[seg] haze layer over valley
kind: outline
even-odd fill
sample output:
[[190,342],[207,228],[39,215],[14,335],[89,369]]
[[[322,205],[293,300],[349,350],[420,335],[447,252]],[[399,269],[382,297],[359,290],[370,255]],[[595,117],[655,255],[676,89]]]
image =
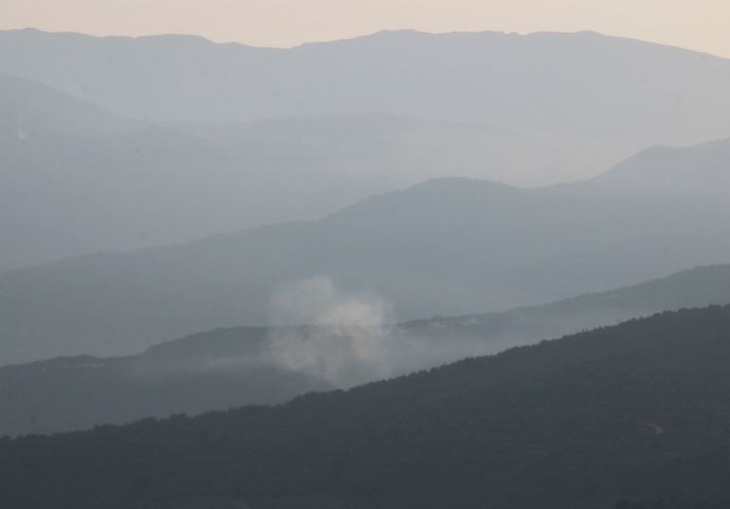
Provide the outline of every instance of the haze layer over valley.
[[[599,177],[584,182],[527,190],[485,181],[445,178],[367,199],[317,221],[289,223],[228,235],[216,236],[190,244],[123,253],[91,255],[0,274],[0,333],[5,344],[21,345],[12,361],[81,353],[103,355],[132,353],[157,342],[216,328],[243,325],[300,324],[295,315],[282,321],[272,317],[271,297],[279,290],[321,277],[328,280],[345,295],[370,295],[389,306],[395,321],[496,311],[627,285],[699,265],[726,263],[730,252],[730,223],[719,219],[730,216],[729,140],[680,149],[654,148],[646,150]],[[313,297],[303,294],[299,300],[305,305]]]
[[217,233],[231,232],[275,222],[316,218],[367,196],[446,174],[520,180],[535,173],[553,175],[576,167],[577,163],[558,151],[527,136],[501,129],[436,121],[423,121],[383,114],[364,114],[325,118],[272,120],[245,124],[166,123],[132,120],[24,79],[0,74],[0,180],[0,233],[4,240],[0,248],[0,271],[81,254],[187,242]]

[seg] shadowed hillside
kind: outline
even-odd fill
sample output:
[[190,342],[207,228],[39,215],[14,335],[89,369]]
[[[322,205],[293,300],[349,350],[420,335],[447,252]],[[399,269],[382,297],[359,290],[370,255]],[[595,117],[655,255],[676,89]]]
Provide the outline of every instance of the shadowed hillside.
[[305,396],[278,407],[251,407],[189,419],[179,416],[163,421],[146,420],[126,427],[105,426],[92,431],[44,438],[32,437],[0,443],[0,502],[13,508],[130,508],[175,501],[222,497],[253,504],[283,497],[333,496],[354,498],[373,508],[491,507],[565,509],[613,507],[622,500],[649,500],[673,497],[695,505],[706,500],[713,509],[730,500],[726,398],[730,380],[730,307],[714,307],[664,314],[532,346],[510,350],[496,356],[470,359],[434,370],[350,390]]

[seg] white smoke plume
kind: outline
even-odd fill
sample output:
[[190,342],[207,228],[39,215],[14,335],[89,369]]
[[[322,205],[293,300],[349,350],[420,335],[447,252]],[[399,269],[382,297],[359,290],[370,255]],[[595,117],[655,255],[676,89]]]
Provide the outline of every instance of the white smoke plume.
[[354,294],[339,290],[329,278],[318,277],[282,285],[273,292],[270,304],[270,323],[274,328],[269,339],[270,357],[273,362],[288,369],[307,373],[324,379],[340,387],[348,387],[390,375],[391,370],[385,361],[389,347],[386,324],[392,322],[391,306],[381,298],[370,294]]

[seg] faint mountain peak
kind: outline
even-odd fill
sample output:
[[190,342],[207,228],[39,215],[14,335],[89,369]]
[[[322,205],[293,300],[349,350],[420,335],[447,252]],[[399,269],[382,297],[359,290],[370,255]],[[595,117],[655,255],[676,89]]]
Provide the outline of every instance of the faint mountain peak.
[[[190,34],[167,33],[167,34],[144,35],[132,37],[133,39],[163,42],[176,42],[191,43],[209,45],[216,45],[217,43],[200,35]],[[240,44],[244,46],[246,45]]]
[[681,182],[687,184],[720,183],[725,185],[730,184],[730,174],[727,163],[730,158],[730,138],[726,138],[703,143],[698,145],[675,147],[664,145],[652,145],[603,174],[592,180],[603,183],[634,181],[655,184],[665,183],[670,184]]
[[490,180],[449,176],[429,179],[405,189],[391,191],[373,196],[333,214],[338,215],[361,208],[367,208],[376,203],[380,205],[389,202],[412,205],[416,202],[421,202],[425,205],[434,204],[433,200],[443,203],[451,200],[473,196],[483,199],[491,195],[512,195],[522,192],[529,192],[529,190]]
[[357,43],[377,41],[397,42],[401,42],[413,40],[422,40],[430,38],[436,35],[441,35],[412,29],[388,29],[352,37],[347,37],[325,41],[316,41],[303,43],[295,48],[309,47],[320,45],[326,45],[334,43]]
[[419,184],[412,186],[411,190],[416,191],[425,191],[435,190],[440,193],[443,192],[462,192],[468,190],[474,190],[477,192],[492,191],[496,190],[501,191],[520,191],[521,189],[510,185],[495,181],[483,179],[447,176],[427,180]]
[[5,127],[16,133],[22,133],[22,138],[26,137],[34,131],[51,129],[89,134],[138,125],[138,122],[127,120],[111,111],[31,80],[0,71],[0,112]]

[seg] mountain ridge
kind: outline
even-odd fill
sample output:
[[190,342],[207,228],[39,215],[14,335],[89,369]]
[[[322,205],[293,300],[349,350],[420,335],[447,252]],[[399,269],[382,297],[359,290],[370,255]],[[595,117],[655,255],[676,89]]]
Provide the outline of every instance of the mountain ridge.
[[[359,39],[311,44],[283,50],[270,50],[205,43],[189,49],[183,40],[177,50],[173,40],[88,38],[77,42],[72,55],[61,35],[0,32],[0,44],[13,44],[20,61],[11,54],[0,60],[0,69],[42,82],[132,117],[165,120],[183,119],[228,121],[293,116],[319,116],[383,110],[412,117],[488,123],[545,138],[584,155],[599,168],[611,165],[646,145],[695,143],[714,137],[730,137],[730,128],[721,113],[730,107],[722,93],[730,79],[730,60],[640,41],[581,33],[518,35],[472,34],[432,34],[413,37],[408,33],[377,35]],[[185,84],[178,93],[170,93],[172,83]],[[61,61],[65,65],[67,80],[61,79]],[[179,57],[181,48],[186,47],[186,58]],[[607,66],[616,67],[616,72],[607,72]],[[402,44],[409,46],[407,59]],[[131,74],[140,78],[130,82]]]
[[289,47],[258,46],[236,41],[215,41],[204,36],[195,34],[175,33],[166,33],[150,35],[97,35],[80,32],[68,31],[52,31],[30,27],[10,29],[1,30],[3,32],[36,34],[46,36],[63,35],[81,38],[100,39],[177,39],[205,42],[210,45],[247,48],[249,49],[283,51],[295,50],[303,46],[314,45],[324,45],[337,42],[347,42],[391,36],[442,37],[499,37],[522,38],[578,36],[600,39],[608,39],[622,41],[631,44],[637,43],[675,49],[694,54],[700,54],[722,60],[730,60],[726,57],[707,52],[664,43],[624,36],[612,35],[593,30],[559,31],[538,31],[522,33],[511,31],[485,30],[465,31],[430,32],[416,29],[385,29],[357,36],[319,41],[309,41]]

